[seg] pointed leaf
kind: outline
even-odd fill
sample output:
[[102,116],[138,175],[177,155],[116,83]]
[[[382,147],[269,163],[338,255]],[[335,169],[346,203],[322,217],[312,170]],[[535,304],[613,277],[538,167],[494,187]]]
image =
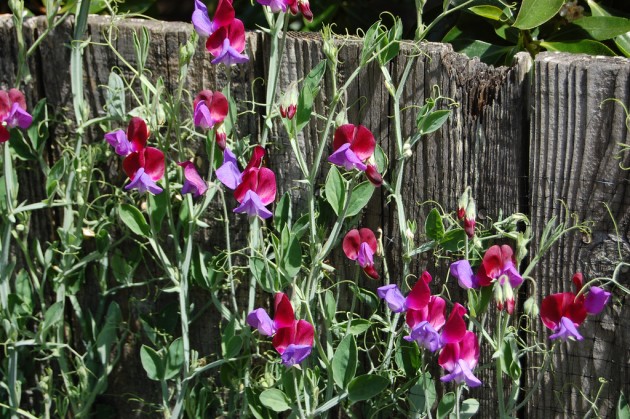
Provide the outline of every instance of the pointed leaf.
[[150,235],[150,228],[143,215],[137,208],[131,205],[127,204],[122,204],[119,209],[119,215],[124,224],[132,231],[137,235],[146,236]]
[[333,356],[332,362],[332,366],[334,381],[340,388],[345,389],[353,378],[356,372],[357,364],[357,346],[353,335],[347,335],[339,344]]
[[334,211],[336,215],[339,215],[343,210],[345,202],[346,190],[346,183],[339,171],[335,166],[331,166],[330,170],[326,179],[325,190],[326,199]]
[[362,375],[352,380],[348,386],[349,401],[356,402],[370,399],[381,393],[383,391],[389,386],[389,380],[384,377],[376,375]]
[[371,198],[375,189],[375,187],[368,181],[361,183],[354,187],[351,195],[350,200],[346,214],[347,217],[350,217],[359,214],[361,210],[365,207]]
[[153,349],[145,345],[142,345],[140,355],[142,365],[146,372],[149,379],[159,381],[164,379],[164,361],[158,353]]
[[443,395],[438,406],[437,411],[437,418],[440,419],[448,418],[449,414],[453,411],[456,402],[455,393],[450,392]]
[[289,400],[285,393],[278,389],[267,389],[260,394],[259,398],[261,403],[266,407],[276,412],[282,412],[290,409],[291,407],[289,403]]
[[523,0],[515,22],[513,26],[523,30],[537,27],[548,21],[558,13],[564,3],[564,0]]
[[445,230],[441,215],[437,209],[433,208],[428,215],[425,224],[425,233],[429,239],[437,241],[441,240],[444,236]]

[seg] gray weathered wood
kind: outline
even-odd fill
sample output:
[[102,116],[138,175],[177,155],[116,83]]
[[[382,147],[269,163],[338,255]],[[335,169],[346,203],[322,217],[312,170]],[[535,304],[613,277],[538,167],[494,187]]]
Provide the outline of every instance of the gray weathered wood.
[[[544,53],[536,57],[530,156],[530,209],[535,235],[534,252],[544,225],[553,215],[566,222],[568,214],[575,215],[581,220],[593,220],[592,235],[572,234],[561,240],[540,264],[533,274],[542,296],[572,290],[571,278],[574,272],[583,271],[586,281],[611,276],[617,262],[630,260],[630,172],[622,170],[618,164],[630,164],[630,155],[618,155],[618,143],[629,141],[625,112],[620,104],[606,100],[614,98],[627,106],[630,101],[630,65],[627,59]],[[596,404],[602,417],[614,417],[615,404],[622,390],[626,395],[630,389],[630,336],[627,331],[630,315],[628,296],[616,291],[614,301],[599,316],[590,316],[580,329],[584,341],[558,345],[554,358],[555,374],[547,377],[548,381],[529,406],[528,416],[546,418],[552,416],[581,417],[590,409],[586,399],[593,400],[601,385],[600,377],[607,381]],[[604,205],[608,205],[619,229],[618,235]],[[626,286],[630,278],[626,270],[618,280]],[[549,332],[536,323],[538,333],[548,336]],[[529,370],[530,380],[535,377],[537,371]]]

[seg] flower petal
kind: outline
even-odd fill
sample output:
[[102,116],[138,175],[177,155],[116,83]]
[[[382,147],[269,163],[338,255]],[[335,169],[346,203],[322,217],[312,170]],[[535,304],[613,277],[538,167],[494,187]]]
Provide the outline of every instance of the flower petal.
[[275,307],[274,321],[277,328],[291,327],[294,323],[295,317],[293,309],[287,295],[279,292],[275,294],[274,309]]
[[566,317],[562,317],[555,330],[555,333],[548,337],[550,340],[559,339],[565,341],[571,338],[579,341],[584,339],[583,338],[575,326],[574,322],[570,319]]
[[295,365],[300,363],[309,356],[312,350],[312,345],[303,345],[289,344],[286,348],[281,355],[281,359],[283,364],[287,367],[291,367]]
[[458,283],[462,288],[467,289],[474,288],[478,287],[478,283],[474,275],[469,260],[463,259],[450,264],[450,273],[457,279]]
[[230,149],[226,147],[223,154],[224,158],[223,163],[215,172],[218,180],[222,183],[228,188],[233,190],[237,188],[242,181],[242,173],[238,169],[238,164],[235,156]]
[[134,117],[130,120],[127,131],[127,136],[128,140],[132,143],[132,147],[133,151],[139,151],[143,149],[146,145],[149,136],[149,132],[146,124],[144,120],[138,117]]
[[609,299],[612,293],[606,291],[599,287],[593,286],[589,290],[585,298],[584,303],[584,307],[588,314],[598,314],[602,311]]
[[159,194],[164,190],[156,184],[149,175],[145,174],[144,168],[140,168],[136,173],[132,181],[124,188],[125,190],[134,189],[138,189],[140,193],[144,193],[148,191],[153,194]]
[[346,256],[351,260],[357,260],[361,240],[359,232],[357,229],[352,229],[345,236],[342,244],[342,248]]
[[195,29],[200,36],[207,37],[213,32],[213,23],[209,17],[206,5],[200,0],[195,0],[195,9],[192,16],[192,23]]
[[249,325],[254,328],[258,329],[259,333],[265,336],[272,336],[276,331],[276,327],[274,323],[271,319],[266,311],[261,308],[259,308],[249,313],[246,320]]
[[466,309],[458,303],[455,303],[450,315],[443,328],[441,337],[444,343],[451,343],[460,342],[464,337],[467,331],[463,316],[466,312]]
[[123,156],[127,156],[132,150],[132,146],[127,137],[126,133],[121,129],[120,129],[113,132],[107,133],[104,136],[105,140],[114,148],[117,154]]
[[355,131],[353,139],[351,143],[351,148],[360,160],[365,160],[372,156],[374,153],[376,142],[374,137],[370,130],[365,127],[366,126],[359,125]]
[[428,305],[431,294],[428,284],[421,277],[416,283],[408,295],[406,300],[406,304],[409,309],[416,310],[420,310],[424,309]]
[[208,188],[207,184],[200,176],[193,163],[189,161],[178,163],[178,165],[184,168],[184,184],[182,190],[182,194],[192,192],[194,197],[198,197],[206,192]]
[[148,147],[143,150],[144,158],[144,168],[146,173],[150,176],[153,181],[157,181],[163,177],[165,172],[165,158],[164,154],[161,150],[152,147]]
[[232,211],[238,213],[245,213],[252,217],[257,216],[263,219],[270,218],[273,214],[266,208],[264,204],[256,193],[248,189],[241,201],[241,204]]
[[378,296],[386,301],[387,304],[391,311],[398,313],[402,312],[406,310],[405,298],[402,294],[397,285],[393,284],[389,284],[378,288],[377,291]]
[[348,171],[356,168],[357,170],[364,171],[368,168],[356,155],[350,148],[350,144],[344,144],[333,153],[329,156],[328,160],[329,162],[338,166],[343,167]]

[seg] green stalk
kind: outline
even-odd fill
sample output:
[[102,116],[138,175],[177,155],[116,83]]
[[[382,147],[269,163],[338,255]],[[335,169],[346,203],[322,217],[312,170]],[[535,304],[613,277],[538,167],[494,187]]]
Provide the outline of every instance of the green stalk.
[[495,370],[497,385],[498,406],[499,412],[499,419],[505,418],[504,390],[503,379],[502,363],[505,326],[504,319],[504,313],[501,309],[497,321],[497,351],[499,355],[496,360],[495,365]]
[[19,407],[19,400],[18,396],[16,392],[17,385],[18,355],[16,348],[12,344],[8,348],[9,374],[8,378],[9,396],[9,404],[12,410],[11,417],[13,419],[17,419],[18,417],[15,412]]

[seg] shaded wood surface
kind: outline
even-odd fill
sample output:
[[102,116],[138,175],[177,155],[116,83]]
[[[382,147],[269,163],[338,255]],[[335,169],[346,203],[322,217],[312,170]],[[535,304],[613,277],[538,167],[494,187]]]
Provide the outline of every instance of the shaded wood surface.
[[[616,143],[629,141],[622,107],[610,101],[600,106],[604,99],[615,97],[630,105],[629,61],[542,53],[531,73],[531,59],[520,54],[512,67],[493,68],[454,52],[448,44],[423,44],[403,96],[403,137],[411,135],[415,128],[416,106],[422,105],[436,85],[444,95],[459,102],[446,126],[417,145],[405,171],[404,195],[408,219],[422,226],[433,201],[439,202],[447,212],[455,210],[457,199],[467,185],[472,186],[482,223],[489,223],[504,214],[520,211],[530,215],[537,239],[550,216],[564,217],[564,209],[556,199],[562,199],[571,211],[596,222],[591,240],[575,235],[560,242],[534,273],[542,295],[567,290],[573,271],[582,270],[587,278],[610,275],[620,247],[624,261],[630,260],[630,200],[628,171],[619,170]],[[528,406],[527,417],[582,415],[587,409],[577,389],[589,394],[597,392],[599,376],[608,380],[602,397],[604,413],[609,414],[621,390],[630,394],[630,334],[626,327],[630,312],[621,300],[590,321],[581,329],[586,340],[578,344],[561,345],[556,374]],[[159,403],[159,390],[147,379],[138,359],[142,333],[137,319],[142,315],[168,306],[170,300],[132,304],[145,298],[146,290],[136,290],[117,297],[129,301],[123,313],[133,333],[104,398],[121,412],[143,408],[125,400],[132,394]],[[24,88],[31,106],[43,96],[57,113],[71,119],[72,102],[69,73],[71,25],[65,22],[46,39],[29,63],[33,80]],[[189,24],[125,20],[117,24],[116,48],[125,60],[135,63],[132,34],[145,26],[152,37],[147,65],[154,79],[164,77],[166,91],[173,91],[177,82],[179,47],[193,31]],[[368,127],[391,160],[395,159],[392,108],[379,68],[373,64],[363,71],[347,92],[348,121]],[[108,18],[90,17],[88,33],[92,42],[84,52],[85,84],[91,117],[102,115],[108,77],[112,67],[119,67],[124,76],[131,76],[117,56],[103,42],[103,32],[112,23]],[[262,82],[268,74],[269,39],[259,33],[248,33],[247,49],[250,63],[232,68],[233,93],[241,112],[264,100]],[[376,192],[359,225],[384,230],[385,256],[394,281],[400,265],[398,228],[393,206],[386,206],[386,191],[382,188]],[[290,33],[277,91],[282,92],[290,82],[303,77],[323,58],[320,38]],[[277,174],[279,194],[290,189],[296,199],[300,195],[299,185],[293,181],[301,176],[282,126],[276,125],[270,135],[269,162]],[[201,40],[189,70],[185,88],[193,94],[202,89],[220,90],[227,85],[227,74],[209,62]],[[0,15],[0,89],[14,84],[16,48],[14,31],[10,19]],[[218,313],[208,310],[191,327],[193,348],[206,355],[219,353]],[[412,273],[419,276],[423,268],[433,273],[432,291],[438,292],[446,281],[447,263],[419,257],[412,263]],[[321,138],[322,122],[309,124],[297,139],[309,162],[321,140],[332,144],[332,138]],[[482,402],[480,417],[496,417],[496,394],[490,383],[470,394]],[[360,52],[359,42],[347,42],[341,52],[341,75],[349,75],[356,67]],[[262,111],[240,116],[239,134],[257,140],[262,122]],[[41,199],[42,180],[24,176],[20,178],[20,190],[25,198]],[[354,265],[338,254],[332,256],[338,281],[354,277]],[[403,47],[403,53],[388,66],[395,81],[400,76],[411,50]],[[44,30],[42,19],[30,19],[24,30],[28,43]],[[327,76],[314,110],[322,115],[332,89]],[[208,229],[200,240],[214,247],[222,247],[222,235]],[[54,219],[42,217],[36,230],[47,238],[53,230]],[[620,227],[618,236],[601,202],[607,202]],[[68,128],[58,123],[52,137],[62,142]],[[202,307],[208,297],[196,292],[192,301]],[[455,283],[447,284],[457,300],[464,297]],[[361,285],[374,290],[379,284],[361,277]],[[533,382],[536,371],[527,371],[527,384]],[[490,361],[491,354],[482,350],[482,363]],[[102,139],[102,132],[92,131],[94,141]],[[532,97],[527,82],[533,73]],[[481,373],[482,381],[489,383],[491,378]],[[53,161],[57,151],[52,146],[50,156]],[[627,154],[622,160],[630,166]],[[622,282],[629,284],[626,272]],[[417,234],[416,244],[424,239]],[[192,97],[184,106],[191,107]]]

